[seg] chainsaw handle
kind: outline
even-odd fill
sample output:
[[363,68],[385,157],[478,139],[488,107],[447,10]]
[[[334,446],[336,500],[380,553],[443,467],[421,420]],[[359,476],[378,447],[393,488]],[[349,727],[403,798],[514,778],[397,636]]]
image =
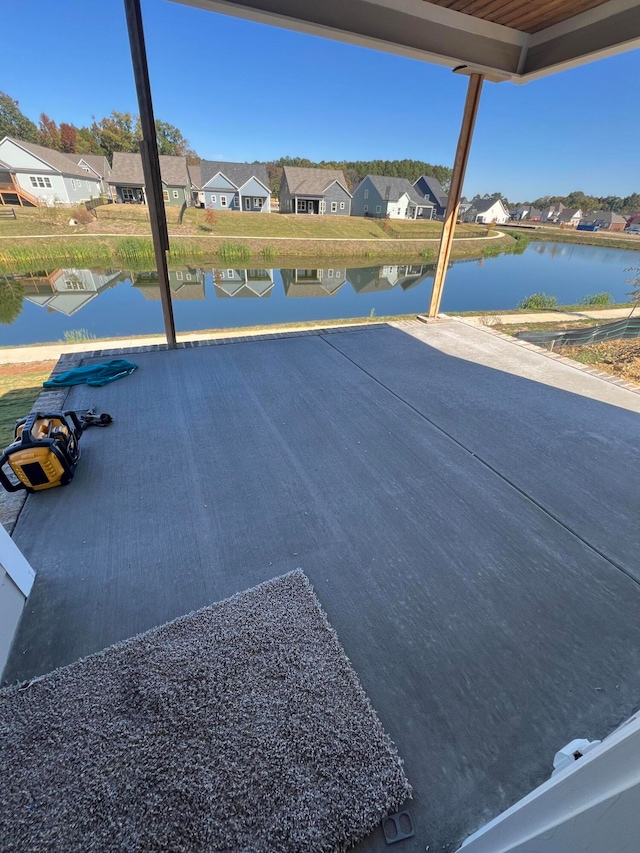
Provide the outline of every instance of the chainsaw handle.
[[32,412],[27,417],[24,422],[21,434],[21,446],[26,446],[30,444],[32,440],[32,431],[35,423],[39,416],[39,412]]

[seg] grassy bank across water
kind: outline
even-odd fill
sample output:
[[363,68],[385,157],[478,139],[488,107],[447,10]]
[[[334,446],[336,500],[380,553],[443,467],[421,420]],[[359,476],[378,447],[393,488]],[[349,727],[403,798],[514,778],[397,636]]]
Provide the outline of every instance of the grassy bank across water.
[[[283,239],[273,242],[268,238],[253,238],[241,241],[210,236],[204,237],[171,237],[170,265],[216,263],[238,263],[257,266],[283,266],[285,262],[312,258],[316,267],[320,259],[339,260],[354,267],[382,263],[426,263],[435,261],[439,241],[409,240],[339,240]],[[2,242],[0,246],[0,272],[7,274],[64,267],[146,269],[155,267],[153,247],[150,237],[136,236],[109,237],[94,235],[85,237],[33,238]],[[488,244],[481,239],[459,239],[454,242],[452,259],[480,258]],[[510,250],[516,243],[510,235],[490,239],[492,254]]]

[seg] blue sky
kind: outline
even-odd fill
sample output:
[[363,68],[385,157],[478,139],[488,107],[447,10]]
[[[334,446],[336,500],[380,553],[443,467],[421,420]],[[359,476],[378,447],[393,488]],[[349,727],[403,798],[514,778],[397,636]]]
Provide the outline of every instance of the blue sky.
[[[142,0],[156,117],[176,124],[203,158],[238,160],[271,159],[285,154],[313,159],[417,159],[452,165],[467,81],[446,68],[206,12],[166,0]],[[464,191],[467,196],[500,190],[513,201],[580,190],[597,195],[640,192],[637,142],[640,135],[640,51],[634,51],[522,86],[485,84]],[[42,110],[58,121],[87,124],[113,110],[137,111],[123,8],[121,0],[3,0],[3,31],[26,34],[24,61],[4,64],[0,88],[19,100],[22,110],[36,122]]]

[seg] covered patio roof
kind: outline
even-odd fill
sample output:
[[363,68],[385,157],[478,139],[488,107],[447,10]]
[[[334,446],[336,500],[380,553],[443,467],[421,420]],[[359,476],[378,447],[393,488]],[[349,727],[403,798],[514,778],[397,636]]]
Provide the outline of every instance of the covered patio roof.
[[301,2],[297,0],[174,0],[185,4],[424,60],[483,74],[488,80],[524,82],[640,45],[640,8],[635,0],[348,0],[324,0],[320,2]]

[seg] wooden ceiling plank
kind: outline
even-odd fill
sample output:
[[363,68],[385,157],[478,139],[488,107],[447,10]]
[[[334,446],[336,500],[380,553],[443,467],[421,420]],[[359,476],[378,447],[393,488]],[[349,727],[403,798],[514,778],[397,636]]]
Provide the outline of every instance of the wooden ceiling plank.
[[[567,3],[562,0],[552,0],[536,11],[530,7],[528,11],[520,16],[516,27],[524,30],[533,31],[528,28],[544,29],[555,24],[565,21],[581,13],[602,5],[602,0],[582,0],[578,2]],[[574,9],[571,13],[567,14],[567,7]],[[505,24],[510,27],[515,24]]]

